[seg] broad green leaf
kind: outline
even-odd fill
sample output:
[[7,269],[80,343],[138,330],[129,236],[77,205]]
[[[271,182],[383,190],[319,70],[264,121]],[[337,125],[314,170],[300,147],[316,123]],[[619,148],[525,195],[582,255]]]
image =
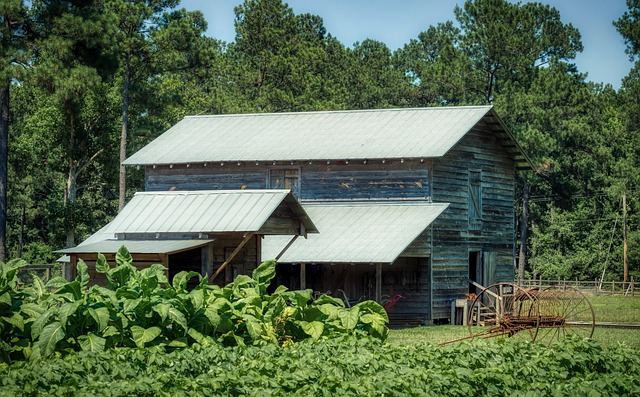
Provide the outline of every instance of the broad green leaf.
[[182,271],[178,273],[173,277],[172,284],[173,288],[177,291],[185,291],[189,280],[194,277],[198,277],[200,281],[201,274],[193,271],[186,272],[188,271]]
[[15,312],[12,316],[8,317],[2,317],[1,319],[5,322],[10,324],[17,328],[21,331],[24,331],[24,320],[20,314]]
[[136,344],[139,348],[143,348],[147,343],[151,342],[157,338],[161,333],[161,329],[158,327],[143,328],[139,326],[131,326],[132,339]]
[[305,321],[300,321],[296,323],[298,323],[306,334],[310,336],[314,339],[318,339],[322,334],[324,330],[324,325],[322,322],[316,321],[309,322]]
[[66,328],[69,324],[68,323],[68,318],[74,315],[79,308],[82,304],[82,301],[75,301],[77,302],[63,303],[58,310],[58,316],[59,320]]
[[312,299],[313,291],[310,289],[301,290],[289,291],[282,294],[286,299],[290,301],[297,307],[305,307]]
[[255,340],[259,339],[263,332],[262,326],[260,321],[258,321],[255,317],[248,315],[244,315],[243,322],[251,339]]
[[68,283],[70,281],[68,281],[62,277],[54,277],[46,283],[46,287],[52,289],[58,289],[62,287]]
[[252,273],[252,279],[256,281],[260,286],[262,294],[269,285],[271,281],[275,276],[276,272],[276,260],[268,260],[261,263]]
[[273,293],[272,296],[281,294],[289,290],[288,289],[286,286],[282,285],[278,285],[276,289]]
[[201,289],[195,289],[189,292],[188,296],[189,298],[193,307],[193,310],[196,311],[203,307],[204,301],[204,291]]
[[77,267],[77,275],[76,280],[79,284],[82,291],[86,291],[90,278],[88,270],[88,267],[85,262],[81,259],[80,259],[77,264],[76,269]]
[[353,330],[357,326],[359,318],[359,309],[356,305],[350,309],[343,309],[339,310],[338,315],[341,321],[342,326],[347,330]]
[[321,305],[326,303],[330,303],[336,305],[336,306],[345,307],[345,306],[344,302],[340,299],[323,294],[319,297],[312,303],[315,305]]
[[209,322],[212,327],[217,328],[221,322],[222,321],[220,316],[217,311],[214,308],[210,307],[206,307],[204,313],[207,318],[208,318]]
[[104,274],[108,272],[110,268],[104,255],[100,253],[97,258],[95,266],[96,272]]
[[69,301],[77,301],[83,299],[80,282],[77,280],[65,283],[62,287],[55,291],[56,295],[63,297]]
[[36,319],[40,317],[44,312],[45,314],[46,309],[40,305],[33,303],[25,303],[27,304],[23,304],[20,308],[20,311],[25,314],[30,319]]
[[317,307],[321,312],[327,316],[328,316],[328,320],[333,320],[337,318],[340,311],[345,309],[338,307],[333,304],[329,303],[327,303],[317,306]]
[[116,254],[115,259],[117,268],[119,266],[127,266],[125,267],[131,266],[131,265],[133,261],[133,257],[132,256],[125,246],[126,245],[122,245]]
[[202,344],[205,340],[206,339],[201,333],[196,330],[192,328],[188,328],[190,329],[187,329],[187,334],[192,337],[195,341]]
[[359,307],[360,312],[365,313],[375,313],[379,315],[384,318],[387,323],[388,321],[388,315],[386,311],[383,306],[376,302],[371,300],[367,300],[359,303],[353,307]]
[[51,308],[45,312],[34,321],[31,326],[31,336],[32,340],[36,340],[41,335],[42,331],[47,323],[53,312],[56,308]]
[[44,327],[40,335],[38,343],[42,357],[47,357],[51,355],[56,350],[56,346],[58,342],[65,338],[65,333],[63,323],[56,321]]
[[36,299],[40,299],[47,293],[44,282],[42,280],[38,275],[34,274],[32,276],[32,284],[34,291]]
[[89,308],[88,311],[90,315],[96,323],[98,327],[98,331],[101,332],[107,327],[109,320],[110,314],[109,310],[105,307],[98,307],[96,308]]
[[163,303],[159,304],[157,304],[153,306],[152,305],[152,310],[159,314],[161,318],[161,321],[164,322],[168,316],[169,314],[169,310],[171,307],[170,305]]
[[111,326],[107,326],[102,333],[102,336],[105,337],[115,336],[116,335],[120,335],[120,334],[119,330],[115,327],[110,325]]
[[2,304],[11,307],[12,305],[12,299],[10,294],[8,293],[10,292],[7,292],[0,294],[0,304]]
[[181,337],[173,340],[167,345],[168,347],[177,348],[184,348],[188,347],[188,342],[186,337]]
[[100,352],[104,351],[106,341],[107,340],[93,333],[89,332],[87,335],[83,335],[78,337],[78,341],[83,351]]
[[170,307],[168,311],[168,316],[171,321],[176,324],[180,325],[182,328],[187,329],[187,322],[184,314],[180,311],[174,307]]

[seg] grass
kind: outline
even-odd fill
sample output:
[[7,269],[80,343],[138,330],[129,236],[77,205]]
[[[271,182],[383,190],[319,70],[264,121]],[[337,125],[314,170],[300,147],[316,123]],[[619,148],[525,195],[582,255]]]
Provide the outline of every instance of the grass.
[[[640,324],[640,296],[631,297],[617,296],[587,296],[594,310],[596,322],[611,322]],[[469,336],[469,330],[467,326],[442,325],[438,326],[428,326],[391,330],[388,337],[387,342],[393,345],[406,345],[417,344],[422,342],[435,344],[463,337]],[[597,325],[592,338],[605,347],[611,347],[622,343],[628,346],[640,349],[640,329],[625,329],[598,327]]]

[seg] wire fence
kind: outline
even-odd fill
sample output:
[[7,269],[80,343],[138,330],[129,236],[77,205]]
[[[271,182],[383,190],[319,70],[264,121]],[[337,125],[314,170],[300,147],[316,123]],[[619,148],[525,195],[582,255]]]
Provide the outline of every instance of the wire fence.
[[632,276],[630,281],[625,282],[619,281],[602,281],[597,279],[593,281],[562,279],[551,280],[539,279],[533,279],[525,280],[522,287],[529,289],[530,288],[543,288],[558,285],[564,285],[574,287],[578,289],[584,293],[588,293],[596,295],[616,295],[635,296],[635,283]]

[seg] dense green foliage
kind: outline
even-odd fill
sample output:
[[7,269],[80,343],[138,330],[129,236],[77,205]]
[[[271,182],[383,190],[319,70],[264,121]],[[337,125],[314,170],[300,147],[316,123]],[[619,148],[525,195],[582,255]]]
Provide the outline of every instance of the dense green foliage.
[[637,395],[640,391],[640,360],[636,351],[625,347],[606,349],[589,340],[567,340],[548,347],[524,342],[504,341],[496,343],[468,342],[445,346],[422,344],[414,346],[389,346],[373,340],[345,337],[316,343],[302,342],[285,348],[274,345],[259,347],[223,347],[217,344],[203,343],[169,353],[153,348],[144,349],[126,348],[99,353],[89,352],[74,353],[62,358],[17,363],[10,366],[0,364],[0,394],[14,396],[47,395],[69,396],[76,395],[115,396],[141,395],[146,396],[195,396],[208,395],[231,396],[426,396],[550,396],[604,396]]
[[[224,288],[206,283],[208,279],[194,272],[179,272],[170,283],[161,264],[138,271],[131,263],[133,258],[123,246],[116,256],[117,265],[111,268],[100,254],[95,270],[106,275],[107,287],[95,285],[88,287],[89,274],[83,261],[78,264],[78,277],[70,282],[56,277],[45,284],[36,276],[32,285],[24,287],[19,284],[17,274],[21,261],[0,264],[0,360],[7,362],[45,357],[77,351],[99,352],[120,347],[137,347],[162,346],[168,349],[188,347],[194,343],[218,343],[225,346],[266,345],[287,345],[306,339],[316,340],[341,335],[369,336],[382,340],[386,339],[388,317],[383,307],[371,300],[346,309],[341,300],[324,295],[313,301],[311,290],[290,291],[280,286],[270,296],[266,291],[275,273],[276,261],[266,261],[255,269],[251,277],[241,275]],[[201,278],[201,282],[192,290],[187,290],[187,282],[194,277]]]
[[[0,60],[0,89],[10,83],[10,106],[7,203],[7,257],[21,257],[31,263],[53,262],[52,250],[81,241],[115,216],[125,180],[119,170],[120,160],[145,145],[187,114],[208,114],[428,106],[493,104],[530,158],[534,172],[520,174],[520,185],[530,190],[527,246],[531,255],[525,270],[536,277],[620,278],[622,274],[623,195],[627,202],[628,252],[630,275],[640,276],[640,104],[640,66],[635,65],[618,90],[592,82],[571,62],[583,48],[580,32],[553,7],[539,3],[516,3],[503,0],[469,0],[454,9],[455,20],[432,25],[398,50],[366,37],[349,48],[328,32],[320,15],[300,14],[280,0],[246,0],[235,9],[236,40],[227,44],[204,35],[206,23],[201,14],[178,9],[180,0],[95,0],[82,2],[66,0],[10,1],[0,7],[0,19],[12,22],[2,36]],[[628,47],[627,52],[633,60],[638,56],[638,0],[627,0],[628,10],[614,23]],[[127,169],[126,195],[143,188],[142,171]],[[4,216],[0,207],[0,240]],[[520,190],[516,199],[521,206],[523,194]]]

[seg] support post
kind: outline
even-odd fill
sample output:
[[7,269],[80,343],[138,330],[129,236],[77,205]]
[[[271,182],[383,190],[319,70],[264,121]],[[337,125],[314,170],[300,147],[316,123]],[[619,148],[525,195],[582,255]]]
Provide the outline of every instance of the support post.
[[382,297],[382,264],[380,263],[376,263],[376,278],[375,297],[375,301],[379,303],[381,303]]
[[306,289],[306,265],[305,263],[301,263],[300,266],[300,288],[301,290]]
[[254,235],[256,234],[252,232],[247,234],[243,240],[227,259],[216,271],[210,278],[209,281],[212,282],[227,266],[237,255],[251,239]]

